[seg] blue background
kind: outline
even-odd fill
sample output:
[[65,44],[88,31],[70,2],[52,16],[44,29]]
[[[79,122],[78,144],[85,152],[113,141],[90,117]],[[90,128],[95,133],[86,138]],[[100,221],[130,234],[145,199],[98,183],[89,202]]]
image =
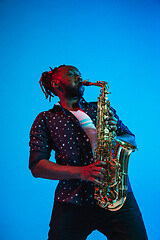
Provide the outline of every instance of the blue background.
[[[75,65],[81,72],[84,79],[88,78],[92,81],[105,80],[109,83],[111,92],[110,99],[111,103],[124,123],[135,133],[139,150],[131,155],[129,165],[129,174],[134,192],[142,213],[149,237],[149,239],[156,240],[160,239],[159,217],[160,213],[159,206],[160,199],[159,174],[160,163],[159,156],[159,139],[160,131],[159,122],[160,116],[159,105],[160,95],[159,91],[160,87],[160,0],[154,0],[95,0],[90,1],[80,0],[71,1],[39,0],[32,1],[14,0],[0,0],[0,19],[1,43],[0,47],[1,61],[1,119],[1,192],[0,239],[5,240],[15,239],[20,240],[47,239],[47,235],[54,195],[54,191],[57,181],[53,181],[33,178],[28,168],[29,149],[28,145],[30,128],[37,114],[52,107],[58,99],[54,98],[50,104],[46,99],[39,86],[38,82],[43,71],[49,70],[49,66],[54,67],[63,64]],[[85,92],[85,97],[88,101],[97,99],[100,90],[95,87],[88,87]],[[105,239],[106,238],[96,231],[89,236],[87,240]]]

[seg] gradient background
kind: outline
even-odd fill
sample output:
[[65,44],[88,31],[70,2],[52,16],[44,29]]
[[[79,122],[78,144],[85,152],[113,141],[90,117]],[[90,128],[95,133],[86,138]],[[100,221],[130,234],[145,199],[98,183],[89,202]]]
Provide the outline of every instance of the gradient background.
[[[110,98],[112,106],[116,109],[118,114],[125,124],[135,133],[139,151],[131,155],[129,166],[129,174],[133,189],[143,215],[149,238],[153,240],[160,240],[159,218],[160,214],[159,206],[160,200],[159,171],[160,167],[159,152],[160,145],[159,140],[160,131],[159,124],[160,115],[159,106],[160,95],[159,91],[160,87],[160,0],[97,0],[83,1],[48,0],[44,1],[38,0],[33,1],[13,0],[0,0],[0,22],[1,44],[0,48],[1,62],[1,84],[2,90],[0,95],[1,99],[1,172],[0,176],[1,188],[1,196],[0,205],[1,209],[0,222],[0,239],[5,240],[15,239],[20,240],[36,239],[41,240],[47,239],[48,228],[52,207],[55,187],[58,181],[53,181],[33,178],[28,168],[29,147],[28,145],[30,128],[37,114],[52,107],[58,99],[54,98],[50,104],[46,99],[39,86],[38,82],[43,71],[49,70],[49,66],[54,67],[63,64],[70,64],[79,68],[84,79],[88,78],[92,81],[105,80],[109,82],[111,94]],[[96,100],[99,93],[99,88],[93,87],[88,87],[85,92],[86,101]],[[106,238],[96,231],[89,236],[87,240],[105,239]]]

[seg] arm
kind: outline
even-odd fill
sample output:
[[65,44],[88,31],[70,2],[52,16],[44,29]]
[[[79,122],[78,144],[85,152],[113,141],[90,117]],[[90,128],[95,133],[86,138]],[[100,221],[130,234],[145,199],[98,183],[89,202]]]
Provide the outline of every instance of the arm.
[[124,134],[116,137],[121,140],[122,140],[131,144],[135,146],[136,148],[137,146],[137,145],[135,141],[135,137],[132,135],[128,134]]
[[68,166],[64,165],[60,165],[56,163],[50,161],[46,159],[43,159],[39,161],[33,169],[31,169],[33,176],[37,178],[37,177],[49,179],[54,180],[70,179],[75,178],[76,180],[79,176],[79,172],[77,168],[79,167]]
[[110,117],[108,119],[107,124],[109,124],[110,130],[113,131],[117,132],[119,134],[115,136],[115,140],[116,138],[131,144],[135,146],[136,148],[137,146],[137,145],[135,141],[135,137],[129,130],[122,122],[123,121],[120,121],[118,116],[115,113],[116,117],[114,116],[112,112],[110,112]]
[[[54,180],[73,179],[80,179],[86,181],[91,181],[94,183],[99,184],[103,184],[104,180],[104,176],[106,175],[106,171],[104,167],[106,166],[106,163],[102,162],[98,162],[90,164],[91,165],[79,167],[75,166],[60,165],[56,163],[49,161],[51,149],[51,144],[49,135],[47,130],[45,121],[46,117],[45,113],[40,113],[37,117],[32,126],[30,134],[30,154],[29,167],[34,177],[38,177],[43,178]],[[99,181],[97,179],[98,177]]]
[[[86,181],[91,181],[96,184],[101,185],[103,185],[106,174],[106,170],[105,169],[106,163],[104,162],[98,161],[100,162],[93,163],[87,166],[78,167],[74,166],[59,165],[59,164],[50,161],[46,159],[42,159],[35,165],[31,171],[34,177],[38,177],[43,178],[54,180],[73,179],[80,179]],[[99,178],[99,180],[96,179]]]

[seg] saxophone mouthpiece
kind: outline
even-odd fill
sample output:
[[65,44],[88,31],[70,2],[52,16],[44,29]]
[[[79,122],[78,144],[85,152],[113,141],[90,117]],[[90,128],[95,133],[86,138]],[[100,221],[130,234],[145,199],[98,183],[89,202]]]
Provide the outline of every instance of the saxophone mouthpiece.
[[87,80],[83,80],[82,83],[84,86],[90,86],[91,84],[89,81],[89,79],[85,79]]

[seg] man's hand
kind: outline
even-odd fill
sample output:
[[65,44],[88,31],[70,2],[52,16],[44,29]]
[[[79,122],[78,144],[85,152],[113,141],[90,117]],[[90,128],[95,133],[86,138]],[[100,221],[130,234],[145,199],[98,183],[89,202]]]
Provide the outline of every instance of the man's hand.
[[105,168],[106,166],[106,162],[102,161],[98,161],[98,162],[93,163],[87,166],[81,167],[80,168],[80,179],[87,181],[92,181],[94,184],[101,185],[103,186],[105,182],[107,172]]
[[117,129],[117,120],[114,116],[111,110],[109,113],[109,117],[108,115],[106,119],[106,124],[109,128],[110,131],[116,131]]

